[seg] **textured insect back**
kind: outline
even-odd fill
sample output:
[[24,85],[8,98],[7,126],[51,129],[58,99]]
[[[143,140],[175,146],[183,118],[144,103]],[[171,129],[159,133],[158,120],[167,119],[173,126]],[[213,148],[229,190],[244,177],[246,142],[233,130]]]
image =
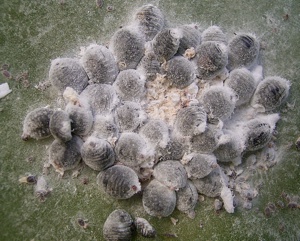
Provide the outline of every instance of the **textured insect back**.
[[114,151],[109,143],[105,140],[90,136],[85,142],[82,147],[81,150],[81,154],[82,158],[86,165],[93,169],[93,170],[100,171],[104,170],[113,165],[115,161],[115,155]]
[[192,48],[196,49],[197,46],[200,45],[201,41],[201,33],[197,24],[186,24],[188,25],[184,25],[177,27],[179,28],[182,34],[182,38],[180,38],[180,41],[178,50],[178,54],[183,55],[184,55],[187,49],[191,49]]
[[115,165],[99,173],[97,177],[97,183],[102,190],[109,195],[117,199],[128,199],[141,190],[141,186],[137,175],[132,169],[126,166],[120,165]]
[[147,186],[143,192],[142,202],[145,210],[149,215],[159,217],[166,217],[170,215],[171,215],[175,208],[176,204],[176,195],[175,191],[170,189],[155,179],[153,179]]
[[271,77],[266,77],[263,81],[259,83],[252,98],[251,103],[252,106],[260,111],[264,112],[273,110],[281,105],[286,99],[289,93],[290,86],[290,82],[287,80],[283,78],[276,76],[269,76]]
[[151,4],[147,4],[149,5],[145,5],[138,9],[134,15],[134,20],[135,22],[138,26],[140,30],[144,35],[145,36],[145,40],[148,41],[152,40],[158,32],[162,30],[165,24],[165,19],[163,14],[160,10],[160,9],[155,6]]
[[222,43],[226,45],[228,44],[227,38],[223,31],[222,30],[219,26],[213,25],[204,30],[201,36],[202,42],[214,41],[217,42]]
[[70,58],[58,58],[51,61],[51,66],[49,72],[49,78],[53,86],[57,88],[60,93],[62,94],[66,88],[67,87],[71,87],[80,94],[84,88],[88,85],[88,77],[84,69],[78,60]]
[[196,52],[196,62],[198,74],[200,79],[206,80],[210,80],[215,78],[223,72],[225,68],[228,63],[228,53],[227,48],[224,44],[213,41],[210,41],[206,42],[202,42],[202,44],[197,47]]
[[116,60],[118,67],[121,71],[128,69],[135,69],[143,56],[145,51],[145,40],[143,34],[141,34],[137,28],[133,26],[122,28],[115,32],[110,41],[109,49],[111,50]]
[[77,136],[73,136],[71,140],[67,142],[63,142],[59,140],[54,140],[50,147],[49,152],[49,162],[62,177],[64,173],[64,172],[68,170],[74,169],[79,163],[81,159],[81,155],[80,151],[83,144],[83,143],[82,139]]
[[126,211],[121,209],[117,209],[110,214],[106,220],[103,226],[103,235],[105,240],[108,241],[115,241],[117,240],[130,241],[132,237],[133,233],[133,220],[131,216]]
[[228,46],[229,50],[228,51],[228,69],[231,70],[235,68],[243,67],[250,68],[255,64],[259,54],[260,45],[258,40],[257,39],[253,34],[245,33],[242,33],[238,34],[230,40]]
[[174,138],[171,137],[170,141],[168,143],[165,148],[159,148],[157,152],[157,156],[159,161],[174,160],[181,160],[182,156],[183,157],[185,149],[184,150],[184,145],[179,141]]
[[153,227],[147,220],[143,218],[137,217],[136,219],[135,217],[134,224],[136,229],[138,233],[142,235],[143,237],[152,238],[156,236],[156,231]]
[[93,44],[88,46],[81,59],[81,62],[89,78],[89,82],[92,83],[111,84],[114,82],[119,70],[117,64],[111,51],[104,46],[100,45]]
[[231,70],[229,77],[225,82],[225,86],[227,86],[234,90],[235,93],[237,97],[236,106],[239,106],[244,104],[249,103],[250,100],[255,90],[256,86],[256,82],[253,76],[250,71],[245,68],[239,68],[232,71]]
[[49,126],[51,116],[55,112],[51,109],[46,107],[44,108],[39,108],[35,109],[27,114],[24,120],[23,125],[23,132],[21,138],[25,141],[31,138],[36,139],[42,139],[50,136],[51,134]]
[[122,101],[134,101],[139,102],[144,98],[146,93],[145,84],[145,79],[137,70],[129,69],[127,70],[121,71],[117,77],[115,82],[114,82],[113,86],[117,94]]
[[138,71],[141,71],[146,78],[146,81],[153,81],[157,76],[158,73],[159,75],[161,71],[160,68],[160,63],[157,55],[151,50],[146,50],[145,53],[144,57],[141,60],[137,68]]
[[157,55],[160,62],[162,63],[169,60],[177,53],[179,46],[180,40],[182,36],[182,34],[180,30],[175,28],[166,28],[168,29],[164,29],[156,35],[154,39],[151,42],[152,49],[156,55]]
[[170,85],[180,89],[182,89],[188,86],[193,82],[196,80],[196,70],[194,65],[187,59],[181,56],[176,56],[171,59],[164,64],[163,65],[163,71],[162,71],[165,76],[166,80],[170,83]]
[[56,138],[61,140],[64,142],[71,140],[72,136],[71,131],[71,120],[68,113],[64,111],[60,110],[56,110],[50,118],[49,126],[51,134]]
[[91,136],[97,137],[98,138],[107,139],[110,143],[114,143],[114,142],[119,136],[119,127],[116,122],[114,117],[113,114],[110,114],[106,115],[96,115],[94,118],[94,122]]

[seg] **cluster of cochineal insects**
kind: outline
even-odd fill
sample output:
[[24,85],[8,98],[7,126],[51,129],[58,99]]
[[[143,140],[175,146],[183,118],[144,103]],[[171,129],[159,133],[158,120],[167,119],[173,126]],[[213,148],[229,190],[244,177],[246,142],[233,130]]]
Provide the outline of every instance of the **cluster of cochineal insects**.
[[[142,201],[145,211],[152,216],[163,217],[170,216],[176,207],[191,218],[195,216],[194,209],[198,200],[198,193],[210,197],[221,197],[227,212],[232,213],[235,208],[234,199],[235,193],[246,199],[255,196],[255,190],[244,183],[236,183],[226,171],[231,163],[235,166],[241,165],[244,153],[260,150],[271,141],[276,123],[280,118],[274,110],[285,101],[289,93],[290,83],[286,79],[276,76],[263,77],[263,69],[259,62],[259,42],[255,35],[248,33],[237,33],[229,41],[219,26],[211,26],[203,31],[195,23],[172,27],[167,24],[164,15],[159,8],[152,5],[146,5],[137,9],[131,22],[114,33],[108,46],[93,44],[88,46],[80,58],[58,58],[52,61],[48,78],[65,101],[65,109],[38,108],[29,113],[24,120],[22,139],[26,140],[30,138],[41,139],[51,135],[55,138],[49,150],[49,163],[61,174],[76,167],[81,160],[92,169],[98,171],[97,182],[103,191],[109,195],[118,199],[128,199],[138,192],[143,191]],[[191,86],[195,86],[192,97],[185,97],[187,102],[173,114],[174,122],[169,122],[162,118],[154,118],[147,108],[150,91],[152,96],[159,92],[157,81],[172,94],[171,102],[179,103],[174,90],[186,95]],[[151,98],[151,104],[163,103],[168,96]]]

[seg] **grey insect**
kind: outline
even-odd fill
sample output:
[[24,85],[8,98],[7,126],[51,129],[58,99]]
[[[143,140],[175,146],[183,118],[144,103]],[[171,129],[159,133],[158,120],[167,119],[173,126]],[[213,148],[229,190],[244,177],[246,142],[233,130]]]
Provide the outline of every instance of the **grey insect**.
[[138,233],[142,235],[143,237],[152,238],[156,236],[156,231],[152,225],[145,219],[140,217],[138,217],[134,219],[134,224],[136,229]]
[[169,129],[167,125],[164,121],[160,120],[156,120],[154,119],[148,122],[140,129],[139,134],[155,149],[159,147],[164,148],[166,147],[170,139],[169,136]]
[[184,156],[181,162],[183,164],[188,176],[188,178],[193,179],[203,178],[208,175],[218,166],[216,157],[212,154],[208,154],[196,153],[194,152]]
[[131,216],[126,211],[121,209],[117,209],[112,212],[107,218],[103,226],[103,235],[105,240],[108,241],[115,241],[117,240],[130,241],[132,237],[133,233],[133,220]]
[[159,181],[166,186],[173,190],[177,190],[186,186],[187,182],[187,174],[183,166],[179,161],[171,160],[166,160],[168,161],[159,162],[154,168],[153,175],[155,179]]
[[66,111],[60,110],[58,110],[54,112],[50,118],[49,126],[51,134],[56,138],[61,140],[64,142],[68,141],[72,139],[71,128],[71,120],[68,113]]
[[44,202],[51,192],[52,190],[53,189],[49,187],[48,183],[45,178],[44,176],[39,176],[37,179],[37,181],[34,190],[36,197],[42,202]]
[[140,74],[137,70],[129,69],[127,70],[121,71],[117,77],[115,82],[114,82],[113,86],[120,99],[123,101],[134,101],[138,102],[144,97],[146,93],[145,84],[145,78],[142,76]]
[[177,199],[176,208],[180,211],[187,214],[189,218],[195,219],[195,212],[194,210],[198,201],[198,193],[196,188],[192,182],[190,181],[188,181],[186,186],[184,188],[178,189],[180,190],[176,192]]
[[65,109],[65,110],[69,115],[71,122],[72,134],[78,135],[81,136],[85,136],[90,132],[93,125],[93,115],[91,111],[83,106],[75,105],[72,103],[68,103]]
[[142,33],[139,32],[139,30],[131,27],[122,28],[115,32],[110,41],[109,49],[110,49],[115,57],[119,70],[131,69],[135,69],[143,56],[145,49],[144,47],[145,43],[145,39]]
[[153,164],[154,155],[153,151],[148,145],[146,142],[139,134],[130,132],[126,132],[121,134],[116,144],[115,149],[116,156],[118,161],[122,162],[125,165],[131,167],[136,167],[145,165],[145,167],[152,167],[154,163]]
[[194,105],[196,106],[189,106],[181,109],[177,112],[174,124],[174,132],[182,136],[191,136],[199,134],[204,132],[206,128],[207,114],[202,106],[198,106]]
[[178,54],[183,55],[184,55],[186,50],[192,48],[196,49],[197,46],[200,45],[201,41],[201,33],[198,26],[195,24],[185,24],[187,25],[182,25],[177,28],[181,30],[182,36],[180,39],[179,47],[178,50]]
[[260,46],[259,42],[256,37],[252,34],[248,33],[240,33],[235,36],[229,41],[228,48],[229,48],[228,53],[228,69],[231,70],[235,68],[242,67],[251,68],[256,61],[259,54],[259,50]]
[[99,173],[97,177],[97,183],[104,192],[113,197],[117,199],[128,199],[141,190],[141,186],[137,175],[132,169],[126,166],[120,165],[115,165]]
[[245,104],[249,102],[256,88],[256,84],[255,80],[253,76],[249,70],[245,68],[239,68],[232,71],[231,70],[229,77],[225,82],[225,86],[227,86],[234,90],[235,93],[237,97],[236,106],[239,106]]
[[146,81],[152,81],[158,76],[156,75],[161,73],[160,63],[157,55],[151,50],[147,50],[149,51],[146,51],[144,56],[141,60],[138,66],[137,65],[137,70],[142,72],[145,77],[146,77]]
[[165,19],[163,14],[160,9],[155,6],[151,4],[147,4],[138,9],[134,15],[134,19],[138,26],[140,30],[145,36],[145,40],[148,41],[152,40],[158,32],[162,30],[165,24]]
[[180,39],[182,35],[179,29],[171,28],[166,28],[159,32],[150,43],[152,49],[156,55],[157,55],[160,62],[161,63],[165,62],[171,59],[177,52],[179,47]]
[[115,161],[115,154],[113,149],[111,145],[105,140],[90,136],[85,142],[82,146],[81,150],[81,154],[82,158],[86,165],[93,169],[93,170],[100,171],[104,170],[113,165]]
[[170,85],[180,89],[182,89],[188,86],[193,82],[196,80],[196,69],[194,65],[187,59],[181,56],[175,56],[164,64],[162,69],[163,69],[162,73],[164,74],[166,79],[170,84]]
[[214,41],[217,42],[222,43],[226,45],[228,44],[227,38],[223,31],[222,30],[219,26],[213,25],[204,30],[201,37],[202,37],[202,42]]
[[217,126],[210,124],[208,124],[206,129],[203,133],[192,136],[192,137],[189,144],[190,146],[190,150],[193,152],[197,152],[204,153],[208,154],[213,152],[218,146],[221,133]]
[[78,165],[81,159],[81,155],[80,151],[83,144],[83,143],[82,139],[77,136],[74,135],[70,141],[64,142],[58,139],[54,140],[50,147],[49,152],[49,162],[61,176],[63,176],[65,171],[73,169]]
[[197,47],[196,52],[196,62],[198,74],[199,79],[209,80],[214,78],[220,74],[224,71],[224,69],[228,63],[228,55],[227,48],[224,44],[213,41],[210,41],[206,42],[202,42],[202,44]]
[[203,178],[199,179],[193,179],[192,181],[196,188],[198,192],[199,193],[209,197],[215,197],[220,196],[223,185],[221,180],[221,176],[220,171],[217,167],[216,169],[212,171],[209,175]]
[[109,49],[104,46],[100,45],[93,44],[88,46],[81,59],[81,62],[89,78],[89,83],[112,84],[115,80],[115,79],[119,72],[117,64],[115,59],[112,53]]
[[283,78],[276,76],[268,76],[270,77],[266,77],[263,81],[259,83],[252,98],[251,103],[252,106],[258,109],[262,109],[263,113],[265,111],[269,111],[273,110],[281,105],[286,99],[289,93],[290,83],[289,81]]
[[235,108],[236,100],[235,94],[231,88],[224,86],[212,86],[203,91],[203,92],[199,99],[208,115],[209,120],[210,119],[218,119],[223,121],[229,118],[232,114]]
[[24,120],[23,125],[23,132],[21,138],[25,141],[31,138],[39,140],[50,136],[51,134],[49,126],[50,119],[52,115],[55,112],[51,109],[46,107],[44,108],[37,108],[27,114]]
[[80,95],[81,98],[83,98],[88,101],[89,104],[91,109],[94,116],[98,114],[109,114],[116,107],[119,102],[119,100],[115,90],[111,85],[103,84],[94,84],[87,86],[87,87]]
[[145,210],[149,215],[159,217],[166,217],[172,214],[176,206],[176,195],[175,191],[170,189],[155,179],[153,179],[146,187],[144,191],[143,192],[142,202]]
[[120,132],[131,132],[136,131],[139,127],[143,126],[147,119],[147,115],[139,103],[130,101],[125,101],[115,109],[115,118],[120,130]]
[[179,141],[171,137],[170,141],[167,144],[165,148],[158,148],[157,153],[158,159],[159,161],[174,160],[181,160],[182,156],[183,157],[185,149],[183,144]]
[[119,137],[119,127],[116,122],[114,116],[111,114],[107,114],[109,115],[96,115],[94,119],[94,122],[91,135],[96,137],[99,138],[106,139],[111,142],[113,142],[113,139]]
[[49,72],[49,78],[53,86],[57,88],[60,93],[63,93],[66,87],[71,87],[80,94],[84,88],[88,85],[88,77],[84,69],[78,60],[70,58],[58,58],[51,61],[51,66]]

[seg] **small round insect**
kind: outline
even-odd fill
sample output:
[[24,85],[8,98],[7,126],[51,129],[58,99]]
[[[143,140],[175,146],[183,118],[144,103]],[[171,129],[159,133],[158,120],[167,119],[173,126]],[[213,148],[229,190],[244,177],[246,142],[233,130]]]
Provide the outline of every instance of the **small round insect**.
[[43,202],[46,200],[47,196],[51,193],[52,189],[53,188],[50,188],[44,176],[39,176],[37,179],[37,181],[34,190],[35,194],[40,201]]
[[220,196],[223,185],[221,179],[220,169],[216,168],[207,176],[203,178],[199,179],[193,179],[192,181],[196,188],[198,192],[199,193],[209,197],[215,197]]
[[164,64],[163,65],[163,69],[162,73],[165,74],[165,78],[170,84],[170,85],[180,89],[182,89],[188,86],[193,82],[196,80],[196,70],[193,64],[187,59],[181,56],[175,56]]
[[158,76],[156,75],[161,73],[160,64],[158,57],[152,50],[148,50],[150,51],[145,51],[145,55],[144,56],[141,60],[137,68],[138,71],[141,71],[146,78],[146,81],[152,81]]
[[119,137],[119,128],[117,124],[113,115],[96,115],[94,119],[94,122],[91,135],[98,138],[106,139],[111,142],[112,140],[112,143],[114,139]]
[[164,121],[160,120],[151,120],[143,126],[140,130],[139,133],[154,149],[158,147],[165,148],[167,145],[170,139],[169,138],[169,129],[167,125]]
[[63,93],[66,87],[71,87],[79,93],[81,93],[84,88],[88,85],[88,77],[84,69],[80,64],[78,60],[70,58],[58,58],[51,61],[51,66],[49,72],[49,78],[53,86],[57,88],[59,92]]
[[126,133],[122,133],[116,144],[115,149],[116,156],[118,161],[122,162],[125,165],[131,167],[136,167],[146,165],[150,167],[152,167],[154,164],[153,160],[154,156],[153,150],[150,148],[146,142],[139,134],[130,132],[124,132]]
[[255,90],[256,86],[255,80],[253,76],[250,71],[245,68],[240,68],[238,69],[234,69],[234,70],[230,72],[229,78],[225,81],[225,86],[227,86],[234,90],[234,91],[237,96],[236,106],[239,106],[245,104],[249,102]]
[[145,42],[144,36],[138,30],[132,27],[126,27],[122,28],[115,32],[110,41],[109,49],[110,49],[115,57],[118,66],[120,70],[135,69],[143,56],[144,52],[144,48]]
[[146,93],[145,86],[145,78],[139,74],[140,73],[136,70],[130,69],[122,71],[121,71],[117,77],[115,82],[114,82],[113,86],[117,94],[121,100],[126,101],[134,101],[138,102],[144,97]]
[[71,128],[71,120],[68,113],[66,111],[58,110],[54,112],[50,118],[49,126],[51,134],[57,139],[61,140],[64,142],[68,141],[72,139]]
[[158,57],[159,61],[162,63],[169,60],[175,55],[178,50],[180,41],[180,39],[182,35],[179,29],[171,28],[166,28],[159,32],[150,43],[151,47],[154,52]]
[[183,157],[185,149],[184,148],[183,144],[179,141],[178,141],[173,138],[171,138],[169,142],[167,144],[165,148],[158,148],[157,153],[158,159],[159,161],[174,160],[181,160],[182,156]]
[[222,73],[228,62],[228,54],[227,49],[225,45],[214,41],[207,41],[209,42],[204,42],[196,48],[196,62],[198,74],[200,79],[208,80],[212,79],[216,77],[220,74]]
[[162,30],[165,24],[165,21],[164,16],[160,9],[155,6],[151,4],[147,4],[138,9],[136,13],[134,15],[134,19],[135,21],[138,25],[140,30],[145,36],[145,40],[148,41],[152,40],[158,32]]
[[142,235],[143,237],[152,238],[156,236],[156,231],[153,227],[147,220],[143,218],[137,217],[136,219],[135,217],[134,224],[136,229],[138,233]]
[[237,34],[234,38],[229,41],[228,48],[229,48],[228,53],[228,69],[231,70],[235,68],[242,67],[250,68],[255,63],[259,53],[260,44],[254,35],[247,33],[239,33],[241,34]]
[[29,174],[25,176],[24,176],[20,178],[19,177],[19,182],[21,183],[32,184],[36,184],[37,182],[37,177],[35,175]]
[[128,199],[141,190],[141,186],[137,175],[132,169],[126,166],[120,165],[115,165],[99,173],[97,177],[97,183],[104,192],[113,197],[117,199]]
[[100,45],[92,44],[86,50],[84,54],[81,59],[81,62],[89,78],[89,82],[93,83],[108,84],[112,84],[115,80],[118,74],[118,67],[113,55],[109,49],[104,46]]
[[83,144],[83,143],[82,139],[77,136],[73,136],[71,140],[66,142],[63,142],[59,140],[54,140],[50,147],[49,152],[49,162],[61,176],[63,176],[65,171],[73,169],[78,165],[81,159],[81,155],[80,151]]
[[51,109],[46,107],[44,108],[39,108],[35,109],[27,114],[24,121],[23,126],[23,132],[21,138],[25,141],[31,138],[39,140],[50,136],[51,134],[49,126],[50,119],[52,115],[55,112]]
[[94,170],[99,171],[105,170],[106,169],[114,164],[115,160],[115,154],[110,144],[105,140],[90,136],[85,142],[82,147],[81,150],[81,154],[82,158],[86,165],[87,165]]
[[178,28],[182,33],[182,38],[180,38],[179,49],[178,47],[178,52],[180,55],[184,55],[186,50],[192,48],[196,48],[200,44],[201,40],[201,32],[199,31],[199,27],[195,24],[186,24],[188,25],[183,25],[178,27]]
[[198,106],[194,105],[196,106],[189,106],[185,108],[180,109],[177,113],[174,124],[174,130],[175,134],[179,134],[181,136],[191,136],[199,134],[204,132],[206,128],[207,115],[203,107],[202,106]]
[[103,235],[105,240],[108,241],[115,241],[117,240],[130,241],[132,237],[133,233],[133,220],[131,216],[126,211],[121,209],[116,209],[118,210],[113,211],[107,218],[103,226]]
[[223,206],[223,202],[219,199],[218,198],[214,200],[214,207],[215,211],[217,211],[221,210]]
[[166,186],[173,190],[177,190],[186,186],[187,182],[187,174],[183,166],[179,161],[171,160],[166,160],[168,161],[159,162],[154,168],[153,174],[154,178]]
[[180,190],[176,192],[177,199],[177,203],[176,206],[178,210],[182,212],[187,214],[189,218],[195,219],[195,212],[194,210],[196,205],[198,201],[198,195],[197,190],[193,183],[190,181],[188,181],[186,186],[184,188],[178,189]]
[[209,124],[206,129],[203,133],[192,136],[189,143],[191,151],[194,152],[207,153],[211,153],[218,147],[219,141],[221,134],[220,130],[214,125]]
[[223,31],[222,30],[219,26],[213,25],[204,30],[201,37],[202,37],[202,42],[214,41],[217,42],[222,43],[226,45],[228,44],[227,38]]
[[80,95],[80,97],[86,100],[89,104],[94,116],[98,114],[109,114],[116,107],[119,102],[119,100],[115,90],[112,85],[102,84],[93,84],[88,86],[84,89]]
[[147,118],[147,115],[139,103],[130,101],[126,101],[116,108],[115,113],[115,118],[120,130],[120,132],[131,132],[136,130],[143,125]]
[[264,112],[265,111],[270,111],[275,109],[275,108],[280,106],[286,99],[289,93],[290,83],[289,81],[283,78],[276,76],[271,76],[266,78],[261,82],[258,85],[251,101],[251,105],[255,108],[260,109]]
[[214,119],[218,119],[223,121],[229,118],[232,114],[235,108],[236,99],[235,94],[231,88],[224,86],[212,86],[204,90],[204,91],[200,97],[200,101],[203,105],[204,108],[208,114],[208,118]]
[[212,154],[191,153],[189,154],[184,156],[181,162],[183,164],[188,176],[188,178],[193,179],[203,178],[208,175],[218,166],[217,163],[216,157]]
[[142,202],[145,210],[149,215],[159,217],[166,217],[172,214],[176,206],[176,195],[175,191],[170,189],[155,179],[153,179],[147,186],[143,192]]

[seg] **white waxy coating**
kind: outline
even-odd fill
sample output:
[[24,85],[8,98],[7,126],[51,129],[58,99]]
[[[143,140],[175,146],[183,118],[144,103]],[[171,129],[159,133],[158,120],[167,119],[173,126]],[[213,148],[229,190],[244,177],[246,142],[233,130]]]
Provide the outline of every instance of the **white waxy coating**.
[[72,136],[71,131],[71,120],[68,113],[64,111],[60,110],[58,110],[54,112],[50,118],[49,126],[51,134],[56,138],[61,140],[65,142],[71,140]]
[[141,190],[141,186],[137,175],[132,169],[126,166],[120,165],[115,165],[99,173],[97,177],[97,183],[104,192],[113,197],[117,199],[128,199]]
[[169,160],[167,161],[163,161],[159,163],[154,167],[153,176],[160,182],[168,187],[173,190],[177,190],[186,186],[187,180],[187,174],[183,166],[179,161]]
[[189,24],[185,25],[182,25],[178,27],[182,34],[182,38],[180,38],[179,49],[178,47],[178,52],[180,55],[184,55],[186,50],[191,48],[195,48],[194,49],[200,44],[201,40],[201,33],[198,26],[195,24]]
[[143,206],[145,210],[149,215],[159,217],[167,217],[167,216],[171,215],[175,208],[176,204],[176,195],[175,191],[170,189],[155,179],[153,179],[147,186],[144,191],[143,194],[142,200]]
[[96,115],[94,118],[94,122],[91,135],[95,137],[100,138],[106,139],[111,142],[119,137],[119,128],[117,124],[113,115],[111,114],[107,114],[109,115]]
[[100,45],[93,44],[88,46],[81,59],[81,62],[89,78],[89,81],[93,83],[112,84],[118,74],[118,67],[111,51],[104,46]]
[[223,31],[222,30],[219,26],[213,25],[204,30],[201,36],[202,38],[202,42],[206,42],[211,41],[219,42],[224,44],[227,45],[227,38]]

